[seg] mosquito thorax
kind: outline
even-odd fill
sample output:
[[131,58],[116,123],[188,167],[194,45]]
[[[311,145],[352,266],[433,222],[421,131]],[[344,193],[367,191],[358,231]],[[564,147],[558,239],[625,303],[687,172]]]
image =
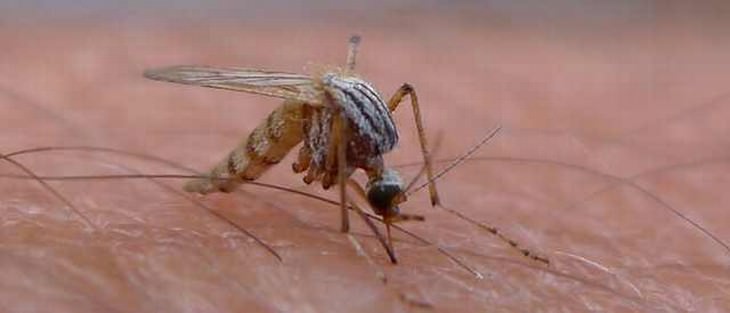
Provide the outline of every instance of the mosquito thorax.
[[386,217],[390,217],[399,215],[398,201],[401,197],[403,193],[403,182],[396,171],[389,169],[385,169],[381,175],[373,178],[368,182],[367,189],[367,197],[370,205],[376,214]]

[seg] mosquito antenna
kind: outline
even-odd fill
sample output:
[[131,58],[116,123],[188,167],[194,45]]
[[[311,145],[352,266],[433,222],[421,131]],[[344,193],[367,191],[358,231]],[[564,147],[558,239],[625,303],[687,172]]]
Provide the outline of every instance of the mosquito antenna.
[[441,178],[452,169],[462,163],[468,159],[485,144],[490,140],[503,128],[500,124],[491,131],[478,143],[472,147],[465,153],[454,160],[445,168],[438,173],[430,180],[410,191],[406,193],[409,195],[415,193]]
[[349,40],[349,46],[346,64],[347,66],[347,70],[350,71],[354,71],[356,63],[356,58],[361,38],[359,35],[352,35]]

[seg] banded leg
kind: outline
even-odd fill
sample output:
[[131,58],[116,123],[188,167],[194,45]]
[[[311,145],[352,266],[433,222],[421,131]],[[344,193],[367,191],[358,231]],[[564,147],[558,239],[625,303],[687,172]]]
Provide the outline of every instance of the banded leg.
[[433,168],[427,140],[421,115],[420,107],[418,103],[418,99],[414,89],[410,84],[405,83],[398,89],[388,102],[389,111],[394,111],[406,95],[410,96],[413,113],[418,133],[422,153],[424,160],[429,189],[430,198],[433,206],[440,205],[440,199],[438,195],[434,178]]

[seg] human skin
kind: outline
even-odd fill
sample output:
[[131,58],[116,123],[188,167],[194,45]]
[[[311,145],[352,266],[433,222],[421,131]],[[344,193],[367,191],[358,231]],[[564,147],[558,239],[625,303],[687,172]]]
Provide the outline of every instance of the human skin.
[[[438,22],[423,16],[408,20],[410,27],[371,23],[358,26],[363,41],[356,70],[387,97],[406,81],[416,87],[430,138],[441,137],[436,160],[460,156],[497,125],[504,127],[492,141],[437,182],[443,205],[472,219],[498,227],[501,232],[551,261],[549,266],[527,259],[484,230],[438,208],[431,208],[425,190],[410,197],[401,210],[425,216],[426,220],[400,225],[432,243],[428,245],[395,231],[398,265],[393,265],[362,221],[352,214],[353,237],[340,233],[337,206],[278,190],[246,185],[238,193],[191,197],[181,191],[182,179],[126,179],[46,181],[65,200],[61,200],[6,160],[0,167],[0,233],[0,307],[3,312],[338,312],[593,311],[721,312],[730,310],[730,252],[697,227],[701,227],[721,241],[730,241],[729,180],[725,148],[728,110],[729,44],[719,32],[705,31],[702,22],[666,20],[574,30],[521,27],[454,18]],[[179,64],[198,64],[252,67],[297,72],[316,70],[320,64],[337,66],[343,64],[351,28],[302,22],[292,25],[217,23],[127,23],[120,27],[98,22],[25,26],[22,36],[9,27],[0,31],[4,55],[0,65],[0,145],[2,154],[29,148],[56,146],[95,146],[155,156],[203,171],[218,162],[279,104],[279,99],[146,80],[140,75],[145,68]],[[189,174],[152,160],[107,152],[44,151],[12,157],[40,176],[151,174]],[[386,157],[390,166],[421,161],[411,110],[405,102],[394,115],[402,137],[398,148]],[[336,192],[304,185],[291,169],[292,155],[262,177],[261,181],[336,199]],[[281,257],[281,261],[234,226],[231,221],[266,243]],[[420,165],[398,167],[405,179],[415,176]],[[465,264],[471,272],[438,251],[439,247]],[[368,256],[360,255],[350,239],[355,237]],[[700,225],[693,225],[670,210],[675,210]]]

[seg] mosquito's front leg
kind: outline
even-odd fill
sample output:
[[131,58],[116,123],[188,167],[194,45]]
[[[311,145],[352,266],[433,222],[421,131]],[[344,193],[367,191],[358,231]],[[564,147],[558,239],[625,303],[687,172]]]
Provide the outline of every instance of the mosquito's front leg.
[[349,131],[348,122],[346,117],[341,111],[336,115],[335,130],[334,135],[337,139],[336,143],[337,147],[337,183],[339,188],[341,213],[341,232],[348,233],[350,228],[349,221],[349,211],[347,207],[348,204],[346,182],[347,176],[347,162],[348,132]]
[[426,167],[426,173],[429,183],[429,191],[432,205],[440,205],[440,199],[438,195],[434,179],[433,168],[423,123],[416,93],[413,87],[409,84],[405,83],[398,89],[388,102],[389,111],[394,111],[406,95],[410,96],[413,113],[418,133],[422,153]]

